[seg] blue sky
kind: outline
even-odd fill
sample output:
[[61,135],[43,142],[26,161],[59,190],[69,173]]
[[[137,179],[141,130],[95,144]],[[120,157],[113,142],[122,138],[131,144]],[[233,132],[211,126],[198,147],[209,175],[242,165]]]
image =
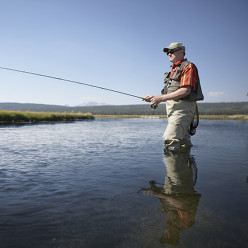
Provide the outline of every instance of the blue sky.
[[[197,65],[205,98],[204,102],[225,102],[248,101],[248,87],[246,76],[246,65],[248,37],[247,27],[248,21],[248,0],[229,1],[219,0],[179,0],[175,1],[159,0],[10,0],[6,1],[0,0],[0,28],[1,32],[0,47],[1,52],[0,61],[0,66],[40,73],[96,85],[128,93],[142,97],[149,94],[158,96],[163,86],[163,74],[170,70],[170,64],[166,55],[161,50],[172,42],[182,42],[186,47],[186,58]],[[143,104],[141,100],[131,97],[80,85],[74,84],[7,71],[0,70],[0,83],[1,87],[0,102],[42,103],[74,106],[91,102],[120,105],[125,104]]]

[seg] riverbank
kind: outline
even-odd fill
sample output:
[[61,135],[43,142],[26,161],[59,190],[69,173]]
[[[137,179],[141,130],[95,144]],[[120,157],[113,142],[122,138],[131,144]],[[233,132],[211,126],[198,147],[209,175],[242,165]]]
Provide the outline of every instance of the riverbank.
[[248,115],[200,115],[199,118],[202,119],[217,120],[243,120],[248,121]]
[[[2,110],[0,113],[0,124],[17,123],[28,123],[51,122],[63,122],[70,121],[83,120],[99,118],[147,118],[151,119],[158,118],[167,118],[166,115],[94,115],[90,113],[69,113],[47,112],[43,112],[21,111],[6,111]],[[243,120],[248,121],[248,115],[200,115],[199,119],[218,120]]]
[[[200,115],[199,118],[201,119],[218,120],[244,120],[248,121],[248,115]],[[165,115],[94,115],[95,118],[167,118],[167,116]]]
[[17,123],[28,123],[49,122],[55,122],[74,121],[79,120],[94,119],[95,117],[90,113],[66,113],[46,112],[39,112],[13,111],[0,111],[0,124]]

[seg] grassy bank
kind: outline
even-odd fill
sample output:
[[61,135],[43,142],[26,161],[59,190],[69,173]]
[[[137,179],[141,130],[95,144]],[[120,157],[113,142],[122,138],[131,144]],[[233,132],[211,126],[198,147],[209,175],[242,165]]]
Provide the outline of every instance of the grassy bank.
[[[248,121],[248,115],[200,115],[199,119],[217,120],[244,120]],[[164,115],[93,115],[97,118],[168,118]]]
[[156,116],[152,115],[94,115],[95,118],[165,118],[165,116],[161,116],[157,115]]
[[[0,124],[11,123],[22,123],[29,122],[27,123],[48,122],[57,122],[70,121],[90,119],[99,118],[166,118],[166,115],[93,115],[90,113],[68,113],[46,112],[41,112],[21,111],[0,111]],[[200,119],[217,120],[244,120],[248,121],[248,115],[200,115]]]
[[200,115],[200,119],[218,120],[244,120],[248,121],[248,115]]
[[30,122],[28,123],[46,122],[73,121],[77,120],[94,119],[93,115],[89,113],[65,113],[45,112],[32,112],[12,111],[0,111],[0,124],[11,123],[17,123]]

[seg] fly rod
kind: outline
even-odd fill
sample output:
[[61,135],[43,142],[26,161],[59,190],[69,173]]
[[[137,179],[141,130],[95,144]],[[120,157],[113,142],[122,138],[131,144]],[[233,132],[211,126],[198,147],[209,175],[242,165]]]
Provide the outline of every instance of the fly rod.
[[[27,71],[16,69],[4,67],[0,67],[0,69],[17,72],[32,75],[54,79],[71,83],[79,84],[82,85],[96,88],[100,89],[117,93],[125,95],[132,97],[138,98],[144,100],[146,100],[142,97],[131,94],[119,91],[107,88],[95,85],[86,83],[84,83],[77,81],[66,79],[58,77],[46,75],[44,74],[36,73]],[[154,109],[158,106],[154,105],[152,105],[150,106]]]
[[134,95],[119,91],[111,89],[98,86],[90,84],[84,83],[77,81],[70,80],[53,76],[46,75],[38,73],[31,72],[15,69],[3,67],[0,67],[0,69],[2,69],[17,72],[33,75],[43,77],[64,81],[72,83],[79,84],[87,86],[93,87],[104,90],[111,91],[117,93],[126,95],[137,98],[142,99],[144,98]]

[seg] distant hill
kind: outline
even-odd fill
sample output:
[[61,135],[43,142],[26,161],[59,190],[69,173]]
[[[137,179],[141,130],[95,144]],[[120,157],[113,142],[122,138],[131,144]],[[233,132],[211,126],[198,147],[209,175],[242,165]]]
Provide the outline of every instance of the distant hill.
[[[58,105],[37,104],[31,103],[10,103],[0,103],[0,110],[9,110],[24,111],[47,112],[78,112],[91,113],[95,115],[166,115],[165,104],[160,104],[156,110],[151,109],[150,104],[126,105],[115,105],[93,106],[77,106],[73,107]],[[222,103],[198,103],[198,107],[200,114],[205,115],[223,115],[244,114],[248,114],[248,102],[224,102]]]

